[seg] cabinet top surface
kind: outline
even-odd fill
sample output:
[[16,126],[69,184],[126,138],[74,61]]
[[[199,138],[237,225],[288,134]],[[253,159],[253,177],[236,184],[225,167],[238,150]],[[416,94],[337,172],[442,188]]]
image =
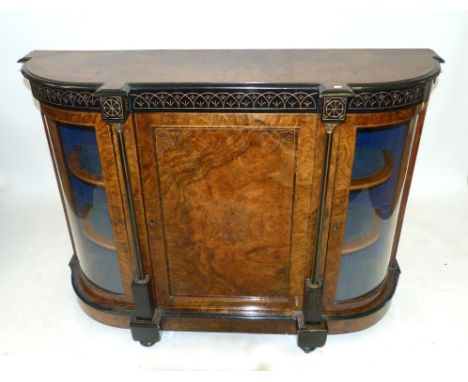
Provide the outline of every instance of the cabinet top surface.
[[326,88],[336,89],[349,86],[367,86],[387,84],[395,84],[427,79],[439,75],[441,60],[434,51],[427,49],[351,49],[349,50],[151,50],[129,51],[33,51],[20,60],[24,65],[22,70],[25,76],[32,80],[63,85],[94,85],[104,90],[122,89],[127,85],[142,85],[146,84],[167,85],[211,86],[234,85],[246,86],[279,85],[287,87],[299,85],[322,85]]

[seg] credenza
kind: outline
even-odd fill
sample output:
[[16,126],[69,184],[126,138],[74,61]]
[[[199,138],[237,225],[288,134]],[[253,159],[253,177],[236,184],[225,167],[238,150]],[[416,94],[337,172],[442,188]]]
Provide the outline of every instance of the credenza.
[[307,352],[324,345],[328,334],[358,331],[376,323],[387,312],[400,275],[396,253],[429,96],[443,61],[435,52],[425,49],[355,50],[190,50],[118,51],[33,51],[20,60],[42,115],[74,251],[70,264],[73,288],[84,311],[99,322],[130,329],[134,339],[147,347],[160,340],[161,331],[220,331],[297,334],[298,345]]

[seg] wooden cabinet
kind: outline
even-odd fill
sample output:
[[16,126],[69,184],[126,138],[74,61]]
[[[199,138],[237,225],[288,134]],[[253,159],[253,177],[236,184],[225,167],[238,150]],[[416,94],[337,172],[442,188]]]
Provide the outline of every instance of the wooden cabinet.
[[324,344],[328,333],[341,333],[363,329],[377,322],[387,311],[399,277],[396,252],[429,94],[443,61],[431,50],[241,50],[237,51],[35,51],[20,60],[42,112],[75,253],[71,262],[73,286],[84,311],[101,322],[131,329],[134,339],[148,346],[158,341],[163,330],[239,331],[269,333],[298,333],[298,345],[307,352]]

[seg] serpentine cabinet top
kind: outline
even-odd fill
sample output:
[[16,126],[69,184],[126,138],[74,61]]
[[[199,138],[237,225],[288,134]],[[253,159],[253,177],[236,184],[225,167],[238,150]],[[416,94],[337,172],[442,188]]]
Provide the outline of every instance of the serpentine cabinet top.
[[321,112],[325,106],[324,98],[334,96],[345,101],[342,115],[334,113],[340,119],[347,112],[366,112],[385,111],[417,104],[428,97],[432,82],[440,72],[440,63],[444,61],[430,49],[361,49],[357,50],[153,50],[131,51],[34,51],[19,60],[23,65],[22,72],[31,82],[34,95],[41,101],[59,107],[91,111],[100,110],[103,97],[124,97],[126,105],[121,114],[129,111],[270,111]]

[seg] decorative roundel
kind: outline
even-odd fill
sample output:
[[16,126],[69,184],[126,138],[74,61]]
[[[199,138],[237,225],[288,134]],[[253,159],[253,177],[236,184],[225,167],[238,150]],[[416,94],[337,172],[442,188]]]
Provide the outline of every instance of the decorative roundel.
[[340,119],[344,117],[345,111],[345,106],[343,102],[339,99],[330,99],[325,106],[325,115],[330,119]]
[[122,105],[120,101],[115,98],[106,98],[103,102],[102,106],[103,112],[105,116],[110,118],[114,117],[114,118],[123,116],[122,115]]

